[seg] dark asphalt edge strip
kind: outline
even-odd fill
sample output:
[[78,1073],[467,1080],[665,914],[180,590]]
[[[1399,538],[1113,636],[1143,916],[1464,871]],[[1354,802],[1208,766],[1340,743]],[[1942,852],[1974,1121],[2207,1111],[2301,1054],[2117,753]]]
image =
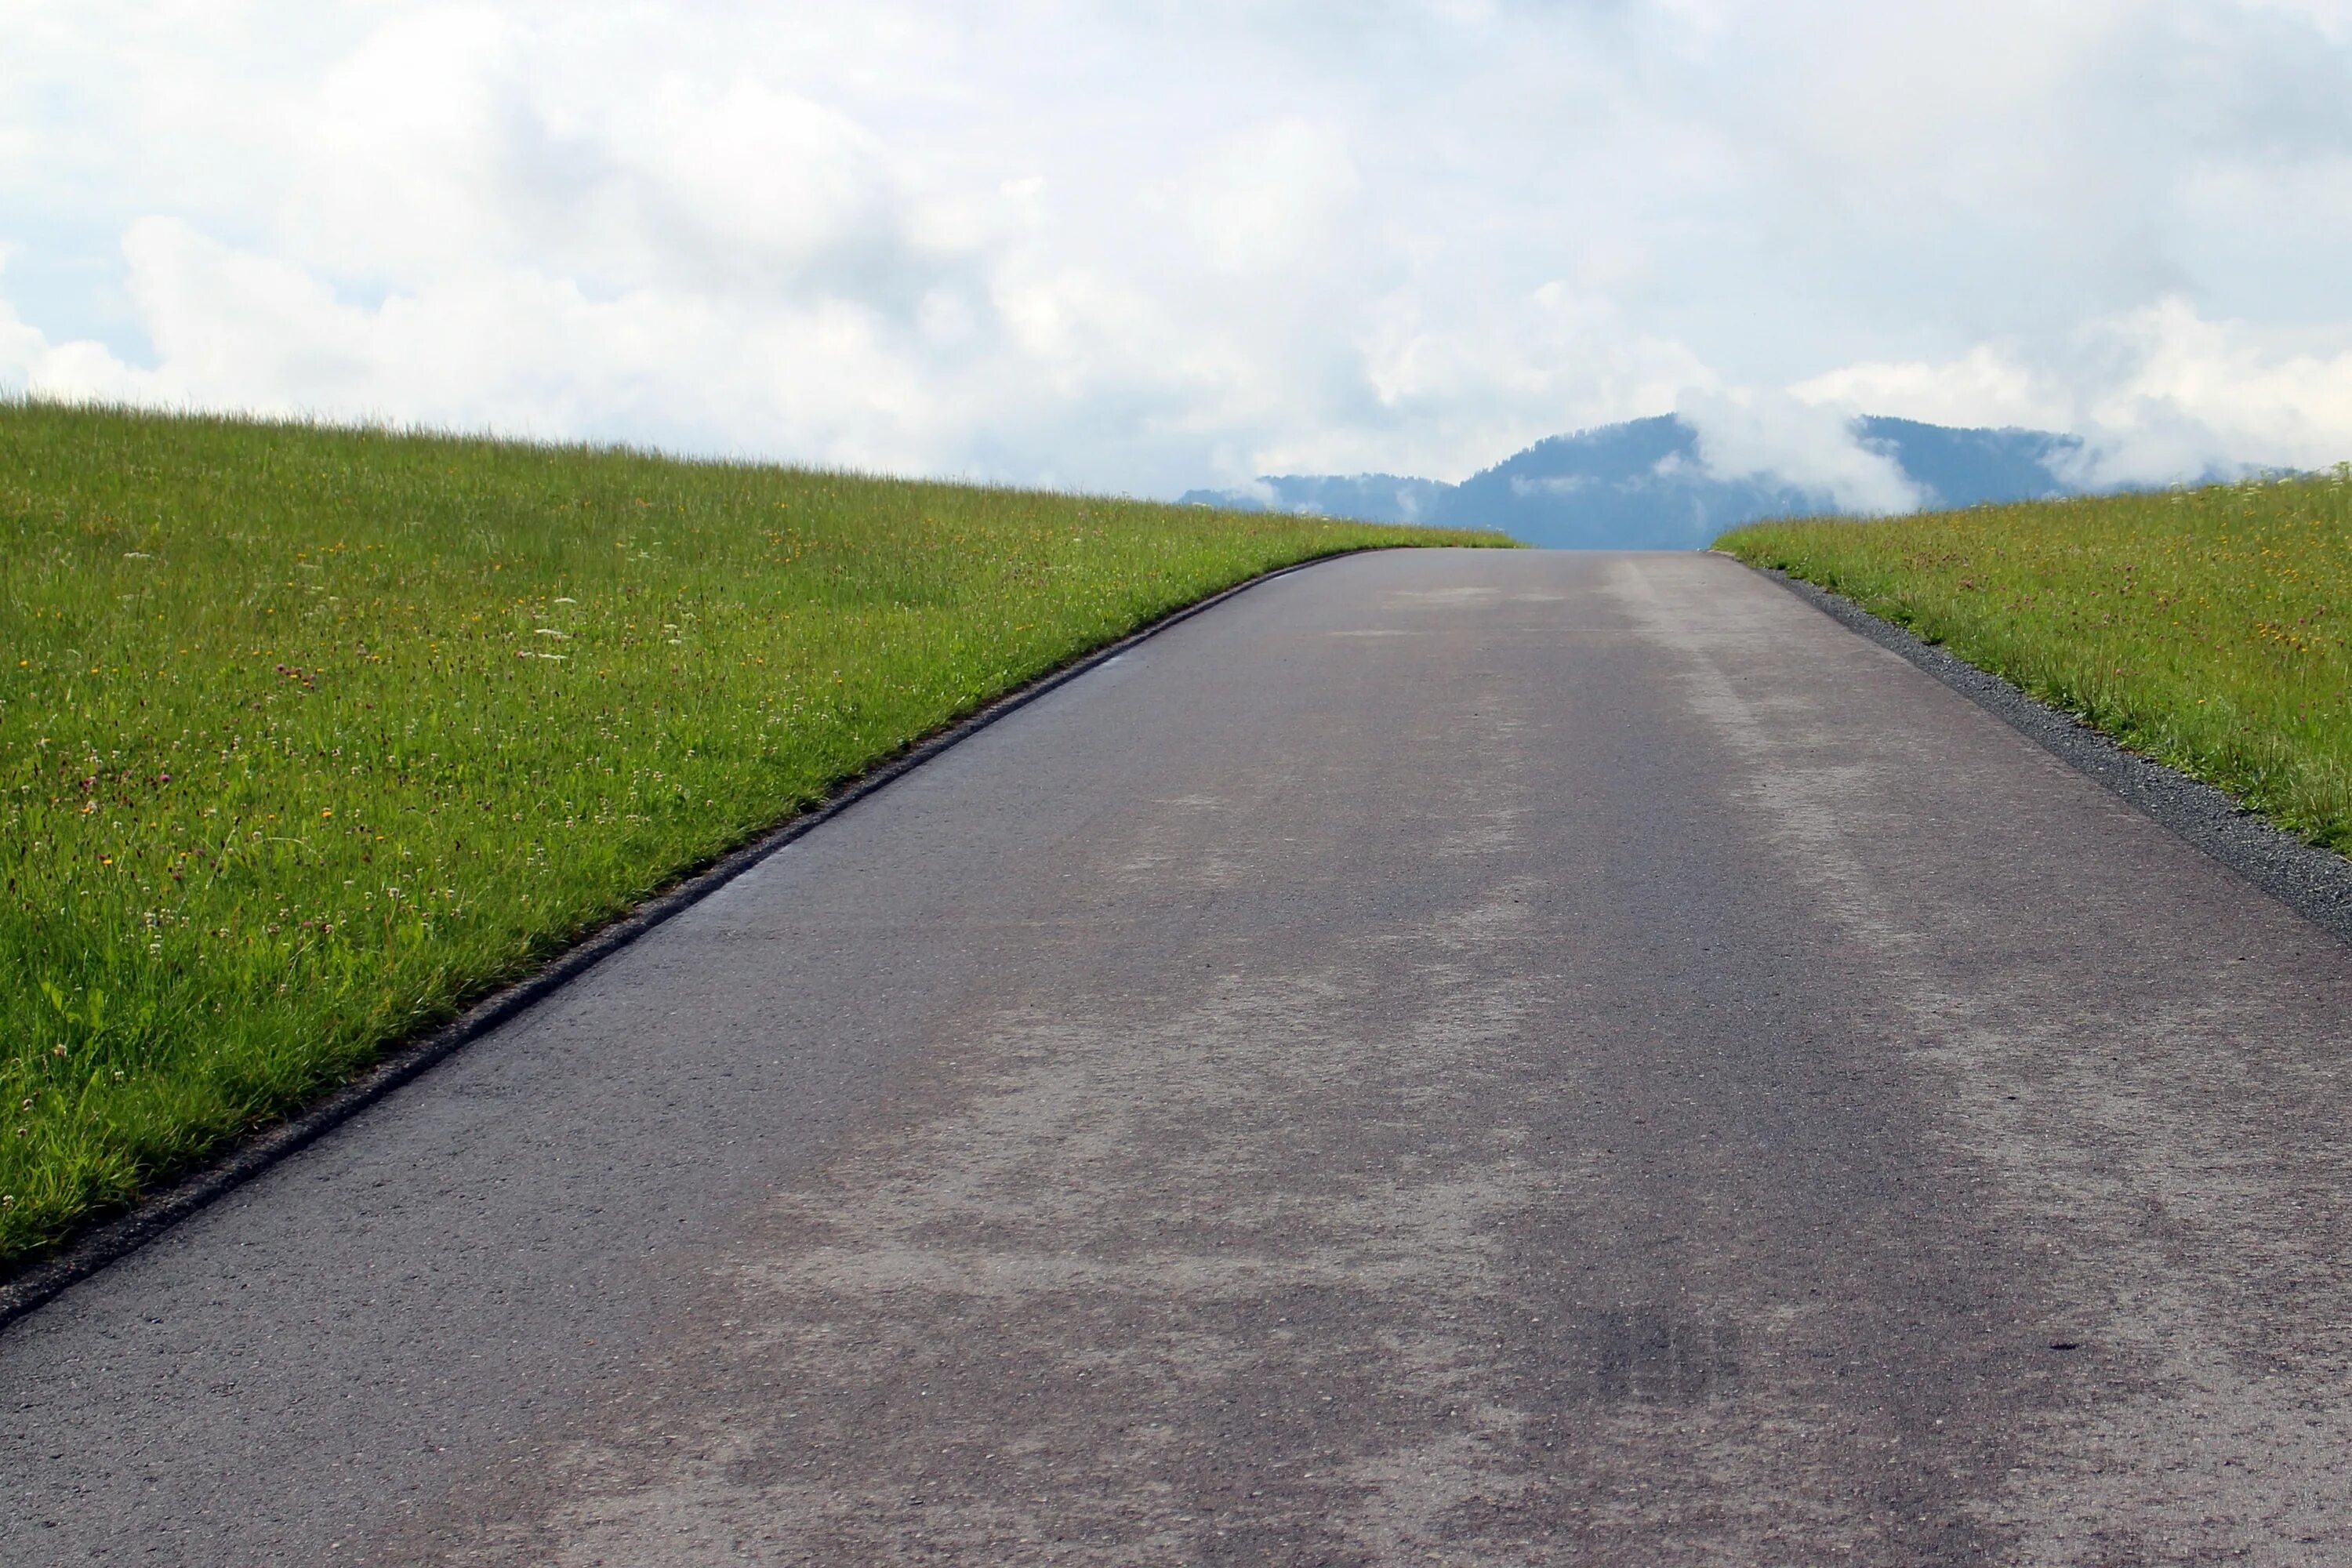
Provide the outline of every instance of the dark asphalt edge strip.
[[534,972],[494,992],[438,1029],[385,1053],[362,1073],[293,1116],[240,1141],[224,1158],[197,1169],[0,1282],[0,1330],[146,1244],[316,1140],[721,888],[790,844],[974,734],[1150,639],[1251,589],[1331,561],[1402,546],[1371,546],[1330,553],[1269,571],[1175,610],[1024,685],[841,785],[827,799],[728,853],[563,950]]
[[2337,940],[2352,945],[2352,860],[2303,841],[2273,825],[2217,787],[2133,752],[2073,716],[2033,698],[2008,679],[1988,672],[1843,596],[1779,570],[1740,562],[1852,630],[1899,656],[1977,704],[2179,837],[2281,901]]

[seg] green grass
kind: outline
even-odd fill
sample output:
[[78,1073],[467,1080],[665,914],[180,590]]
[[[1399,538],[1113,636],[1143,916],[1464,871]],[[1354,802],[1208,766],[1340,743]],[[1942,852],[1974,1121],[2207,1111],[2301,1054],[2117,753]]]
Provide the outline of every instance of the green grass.
[[2352,848],[2352,467],[2339,467],[2332,476],[1972,510],[1876,521],[1795,521],[1756,525],[1725,535],[1717,547],[1752,563],[1779,568],[1848,597],[2106,731],[2126,746],[2214,784],[2287,829],[2338,852]]
[[817,801],[843,781],[1003,692],[1175,608],[1273,567],[1368,545],[1504,542],[1499,538],[656,458],[642,454],[64,407],[0,403],[0,1264],[51,1245],[77,1224],[319,1092],[696,867]]

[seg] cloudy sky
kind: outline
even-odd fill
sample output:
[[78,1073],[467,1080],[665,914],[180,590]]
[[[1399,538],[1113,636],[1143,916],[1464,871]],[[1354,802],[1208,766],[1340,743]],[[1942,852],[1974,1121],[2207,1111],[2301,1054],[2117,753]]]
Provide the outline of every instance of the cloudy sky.
[[2094,441],[2105,477],[2166,479],[2221,460],[2320,465],[2352,456],[2352,0],[1488,0],[721,3],[398,4],[372,0],[0,0],[0,390],[398,421],[1161,496],[1271,472],[1386,470],[1455,479],[1544,435],[1677,408],[1699,422],[1717,462],[1868,491],[1841,425],[1850,411],[2075,430]]

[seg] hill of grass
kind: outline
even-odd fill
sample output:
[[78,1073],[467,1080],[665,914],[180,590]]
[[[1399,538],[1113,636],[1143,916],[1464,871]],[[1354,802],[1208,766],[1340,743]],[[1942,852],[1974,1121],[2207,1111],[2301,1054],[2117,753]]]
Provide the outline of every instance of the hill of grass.
[[15,404],[0,404],[0,1265],[53,1242],[79,1220],[311,1097],[675,879],[817,801],[839,784],[994,697],[1184,605],[1274,567],[1365,546],[1505,542],[1474,535],[477,440]]
[[1817,521],[1760,524],[1726,534],[1717,546],[1747,562],[1781,569],[1845,596],[2098,727],[2129,747],[2216,784],[2284,827],[2338,852],[2352,848],[2352,465],[2328,477],[1995,507],[1873,521]]

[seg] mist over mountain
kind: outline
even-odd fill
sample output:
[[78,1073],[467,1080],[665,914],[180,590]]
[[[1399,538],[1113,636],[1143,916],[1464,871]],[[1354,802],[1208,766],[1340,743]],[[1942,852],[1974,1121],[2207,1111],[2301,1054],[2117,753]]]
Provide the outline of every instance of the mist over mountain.
[[[1187,491],[1181,501],[1251,510],[1277,510],[1371,521],[1498,529],[1534,545],[1568,548],[1702,548],[1727,528],[1769,517],[1856,512],[1832,483],[1793,481],[1767,468],[1745,472],[1710,447],[1699,428],[1679,415],[1649,417],[1548,438],[1457,484],[1389,475],[1267,477],[1246,489]],[[1927,510],[2086,493],[2082,441],[2075,437],[2025,429],[1962,429],[1877,416],[1851,420],[1844,432],[1863,461],[1892,466],[1887,479]]]

